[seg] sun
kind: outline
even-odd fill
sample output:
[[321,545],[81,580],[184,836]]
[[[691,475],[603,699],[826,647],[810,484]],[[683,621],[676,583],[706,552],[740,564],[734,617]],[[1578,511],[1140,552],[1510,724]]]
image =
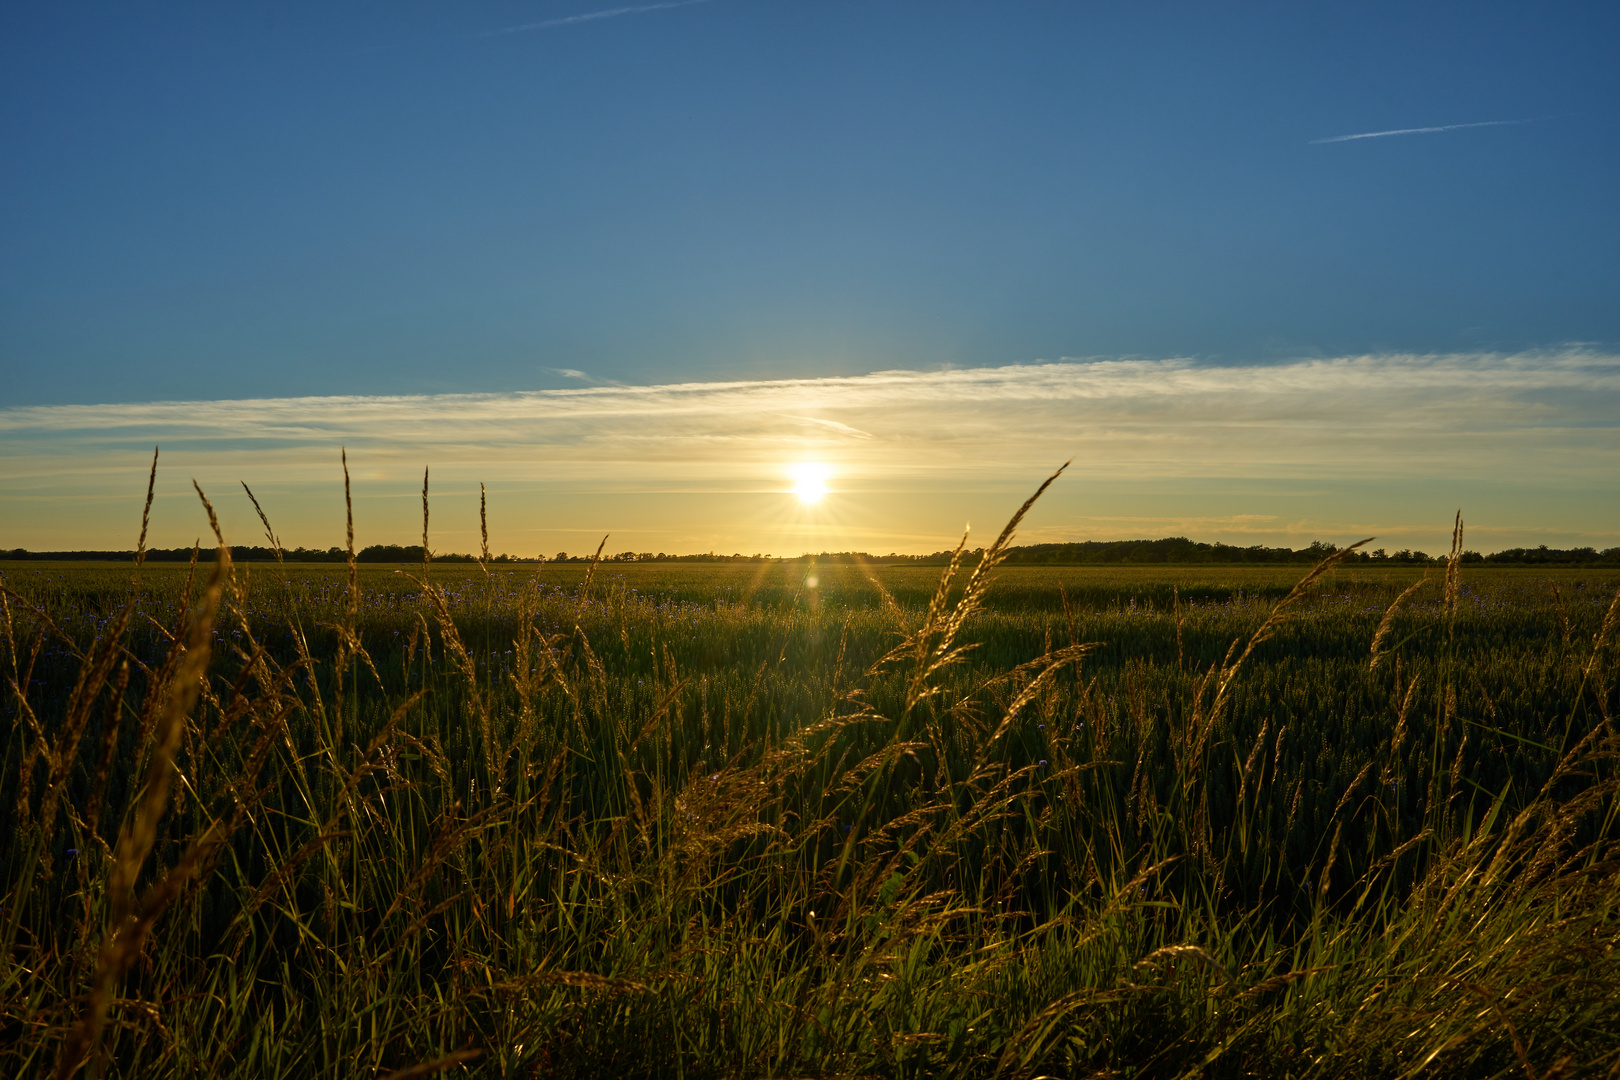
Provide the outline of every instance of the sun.
[[792,467],[793,484],[792,491],[803,504],[810,505],[819,502],[827,492],[828,469],[825,465],[818,463],[803,463]]

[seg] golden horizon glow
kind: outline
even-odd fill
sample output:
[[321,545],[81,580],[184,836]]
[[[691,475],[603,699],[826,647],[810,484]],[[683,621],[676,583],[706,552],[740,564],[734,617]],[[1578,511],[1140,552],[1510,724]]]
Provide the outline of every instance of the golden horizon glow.
[[147,544],[172,549],[210,534],[190,481],[208,491],[231,543],[261,543],[263,527],[238,482],[250,485],[285,544],[323,549],[343,542],[346,512],[338,448],[347,446],[357,544],[410,544],[421,535],[422,467],[431,465],[433,546],[446,551],[479,551],[479,487],[486,484],[491,547],[517,555],[591,552],[607,533],[611,550],[655,553],[864,551],[921,554],[953,548],[966,521],[985,540],[1061,461],[1076,462],[1021,526],[1022,543],[1188,536],[1201,541],[1300,547],[1320,538],[1342,544],[1373,534],[1384,547],[1447,550],[1457,506],[1462,506],[1472,548],[1613,546],[1620,537],[1620,505],[1611,496],[1620,461],[1620,355],[1572,349],[1556,353],[1352,356],[1222,366],[1187,360],[1105,360],[795,379],[528,392],[8,407],[0,401],[0,551],[131,550],[138,533],[154,442],[162,445]]

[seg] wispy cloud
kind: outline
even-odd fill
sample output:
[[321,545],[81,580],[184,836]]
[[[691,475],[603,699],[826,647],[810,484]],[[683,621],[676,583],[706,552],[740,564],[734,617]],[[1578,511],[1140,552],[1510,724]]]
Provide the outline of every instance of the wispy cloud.
[[[947,541],[965,518],[988,527],[1022,498],[1042,470],[1074,457],[1065,488],[1076,501],[1067,515],[1031,523],[1032,536],[1118,535],[1128,522],[1181,522],[1204,537],[1398,536],[1382,506],[1397,495],[1444,527],[1465,489],[1508,502],[1486,507],[1477,493],[1465,506],[1473,520],[1507,526],[1511,499],[1540,501],[1523,523],[1597,537],[1620,534],[1611,484],[1620,471],[1620,356],[1576,348],[1519,354],[1367,355],[1266,364],[1214,365],[1187,359],[1111,359],[933,371],[897,370],[845,377],[560,388],[535,392],[0,407],[0,545],[47,546],[30,536],[136,521],[153,442],[176,486],[195,476],[212,492],[239,480],[326,515],[337,447],[345,444],[373,516],[404,536],[424,464],[432,464],[436,492],[472,491],[481,479],[512,494],[512,518],[557,535],[601,520],[604,530],[644,529],[663,550],[849,548],[931,547],[918,534]],[[817,525],[816,539],[770,540],[758,517],[786,487],[789,466],[809,459],[829,464],[847,519]],[[322,517],[309,542],[328,543]]]
[[560,17],[486,31],[472,36],[477,37],[489,37],[544,30],[641,13],[687,7],[714,2],[714,0],[670,0],[666,2],[629,6],[584,13],[572,16]]
[[549,368],[548,370],[555,374],[572,379],[584,381],[591,381],[589,376],[584,372],[576,369],[564,368]]
[[860,439],[872,439],[877,437],[869,432],[836,421],[823,418],[783,414],[785,419],[795,420],[824,427],[833,431]]
[[1116,470],[1195,476],[1394,472],[1488,459],[1522,471],[1525,452],[1564,454],[1558,469],[1579,469],[1598,463],[1591,453],[1564,453],[1574,443],[1603,453],[1604,468],[1619,468],[1620,357],[1574,350],[1555,353],[1357,356],[1273,364],[1215,365],[1184,359],[1062,362],[938,371],[895,370],[845,377],[565,388],[511,393],[328,397],[0,408],[0,461],[37,451],[90,453],[151,443],[217,453],[347,445],[438,461],[499,454],[539,457],[601,474],[685,472],[698,465],[719,475],[742,473],[795,454],[835,455],[863,475],[892,477],[937,470],[994,474],[1009,464],[1086,451]]
[[1528,120],[1498,120],[1446,125],[1387,130],[1343,135],[1311,140],[1310,145],[1329,144],[1392,136],[1446,132],[1458,130],[1498,126],[1512,126],[1532,122]]

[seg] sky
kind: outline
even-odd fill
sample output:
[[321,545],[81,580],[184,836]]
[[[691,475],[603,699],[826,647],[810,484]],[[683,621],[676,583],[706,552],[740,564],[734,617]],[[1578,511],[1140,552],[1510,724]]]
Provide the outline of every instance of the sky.
[[[250,483],[287,543],[323,547],[342,542],[341,446],[355,475],[357,541],[407,543],[420,534],[421,471],[432,470],[436,549],[474,550],[478,483],[490,488],[491,547],[516,554],[609,551],[933,551],[988,534],[1062,461],[1075,462],[1027,521],[1025,541],[1166,536],[1298,546],[1317,540],[1443,549],[1459,506],[1473,547],[1620,545],[1620,64],[1620,7],[1593,3],[1087,4],[1040,0],[698,0],[657,3],[100,4],[16,2],[0,7],[0,548],[132,548],[153,445],[161,446],[154,541],[181,545],[207,527],[188,488],[194,478],[219,502],[230,540],[256,543],[260,529],[238,482]],[[813,504],[793,492],[808,469],[828,490]]]

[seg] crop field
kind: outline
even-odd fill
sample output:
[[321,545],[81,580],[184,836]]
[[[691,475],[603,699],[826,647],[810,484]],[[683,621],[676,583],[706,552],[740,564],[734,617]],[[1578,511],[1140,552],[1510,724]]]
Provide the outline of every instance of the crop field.
[[1620,1066],[1620,830],[1614,714],[1619,571],[1253,567],[999,567],[995,548],[953,570],[840,563],[525,565],[3,564],[3,892],[0,896],[0,1074],[168,1077],[974,1076],[1612,1076]]

